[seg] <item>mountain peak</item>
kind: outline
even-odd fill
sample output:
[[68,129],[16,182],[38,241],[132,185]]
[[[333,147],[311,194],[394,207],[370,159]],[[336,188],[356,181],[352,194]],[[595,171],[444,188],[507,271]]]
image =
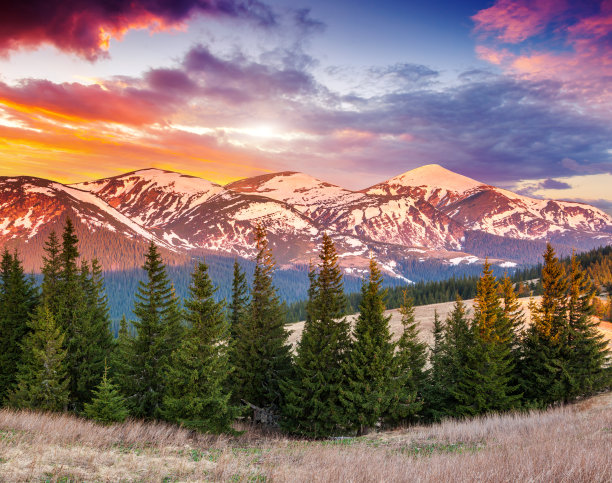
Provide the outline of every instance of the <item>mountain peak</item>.
[[406,172],[400,175],[390,179],[384,183],[390,186],[424,186],[443,189],[450,191],[461,193],[486,184],[473,179],[451,171],[438,164],[428,164]]

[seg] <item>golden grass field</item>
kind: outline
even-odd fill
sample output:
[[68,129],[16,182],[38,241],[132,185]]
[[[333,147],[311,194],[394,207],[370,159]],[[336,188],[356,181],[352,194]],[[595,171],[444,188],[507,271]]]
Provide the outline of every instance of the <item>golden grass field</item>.
[[539,412],[487,416],[466,421],[448,421],[432,426],[418,426],[360,437],[319,441],[299,440],[248,428],[241,437],[195,435],[183,429],[164,424],[132,421],[106,428],[70,415],[56,415],[0,410],[0,480],[8,482],[128,481],[151,482],[178,481],[310,482],[327,481],[358,482],[524,482],[612,482],[612,393],[606,393],[573,405]]
[[[419,322],[423,339],[429,343],[433,341],[432,331],[435,311],[437,311],[442,321],[453,310],[454,302],[440,303],[415,307],[415,320]],[[398,309],[395,309],[386,311],[386,314],[391,316],[390,322],[390,326],[394,339],[398,339],[402,332],[401,315]],[[290,335],[289,340],[294,346],[299,339],[303,330],[304,322],[299,322],[289,325]],[[600,322],[600,329],[604,335],[610,342],[612,349],[612,324],[608,322]],[[526,322],[529,322],[529,298],[521,298],[519,300],[526,315]],[[464,301],[470,315],[473,308],[474,299]],[[352,315],[347,318],[352,322],[356,319],[357,315]],[[539,303],[541,297],[533,297],[534,301]]]

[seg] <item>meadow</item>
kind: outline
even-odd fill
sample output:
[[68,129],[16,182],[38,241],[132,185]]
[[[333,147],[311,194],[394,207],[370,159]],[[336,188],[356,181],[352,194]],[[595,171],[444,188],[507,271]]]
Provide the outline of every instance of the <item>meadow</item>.
[[608,482],[612,480],[612,461],[609,450],[612,440],[612,393],[606,393],[574,404],[542,411],[485,416],[465,421],[450,420],[430,426],[413,426],[391,431],[374,432],[362,437],[313,441],[293,438],[255,427],[236,425],[243,433],[238,436],[206,436],[164,423],[148,423],[134,420],[110,426],[104,426],[67,414],[52,414],[4,409],[0,411],[0,480],[10,482],[28,481],[47,482],[100,481],[182,481],[279,482],[334,481],[359,482],[381,481],[458,482],[476,481],[483,482]]

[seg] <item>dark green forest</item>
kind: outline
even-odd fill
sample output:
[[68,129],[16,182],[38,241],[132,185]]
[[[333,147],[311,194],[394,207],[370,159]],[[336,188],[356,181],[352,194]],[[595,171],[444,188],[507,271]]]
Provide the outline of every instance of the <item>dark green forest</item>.
[[[597,291],[609,288],[610,247],[560,260],[551,244],[545,246],[542,265],[499,277],[488,262],[477,276],[385,289],[383,274],[375,258],[370,259],[369,274],[360,281],[360,295],[346,295],[346,283],[332,239],[323,235],[318,261],[305,268],[304,331],[295,348],[288,343],[286,307],[279,293],[276,263],[263,226],[254,230],[257,253],[250,272],[233,260],[227,295],[221,295],[211,267],[203,259],[195,262],[182,297],[158,248],[151,242],[133,294],[109,292],[98,260],[82,260],[79,250],[80,243],[70,219],[59,236],[51,232],[45,245],[40,282],[25,274],[19,252],[5,250],[0,261],[0,403],[7,407],[73,413],[107,424],[131,418],[168,421],[200,432],[231,433],[237,418],[279,427],[287,433],[310,438],[362,434],[380,428],[497,412],[529,410],[572,401],[611,387],[612,371],[607,342],[597,328]],[[414,312],[414,304],[453,297],[455,307],[446,319],[435,318],[432,347],[424,344]],[[111,298],[119,296],[132,300],[129,317],[123,316],[115,333],[109,308]],[[392,340],[386,309],[395,303],[400,307],[403,329],[398,341]],[[532,323],[527,327],[518,297],[536,291],[543,296],[530,304]],[[467,314],[462,297],[474,297],[473,316]],[[360,313],[352,327],[345,317],[355,305]]]

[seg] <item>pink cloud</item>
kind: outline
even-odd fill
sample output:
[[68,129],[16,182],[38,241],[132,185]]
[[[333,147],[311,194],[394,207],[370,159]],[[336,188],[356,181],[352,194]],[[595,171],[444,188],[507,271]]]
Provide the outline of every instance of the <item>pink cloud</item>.
[[551,20],[565,12],[567,8],[567,2],[563,0],[542,0],[534,1],[524,0],[520,1],[510,0],[499,0],[491,7],[480,11],[472,17],[476,25],[474,30],[482,32],[493,32],[499,40],[508,43],[518,43],[543,31]]

